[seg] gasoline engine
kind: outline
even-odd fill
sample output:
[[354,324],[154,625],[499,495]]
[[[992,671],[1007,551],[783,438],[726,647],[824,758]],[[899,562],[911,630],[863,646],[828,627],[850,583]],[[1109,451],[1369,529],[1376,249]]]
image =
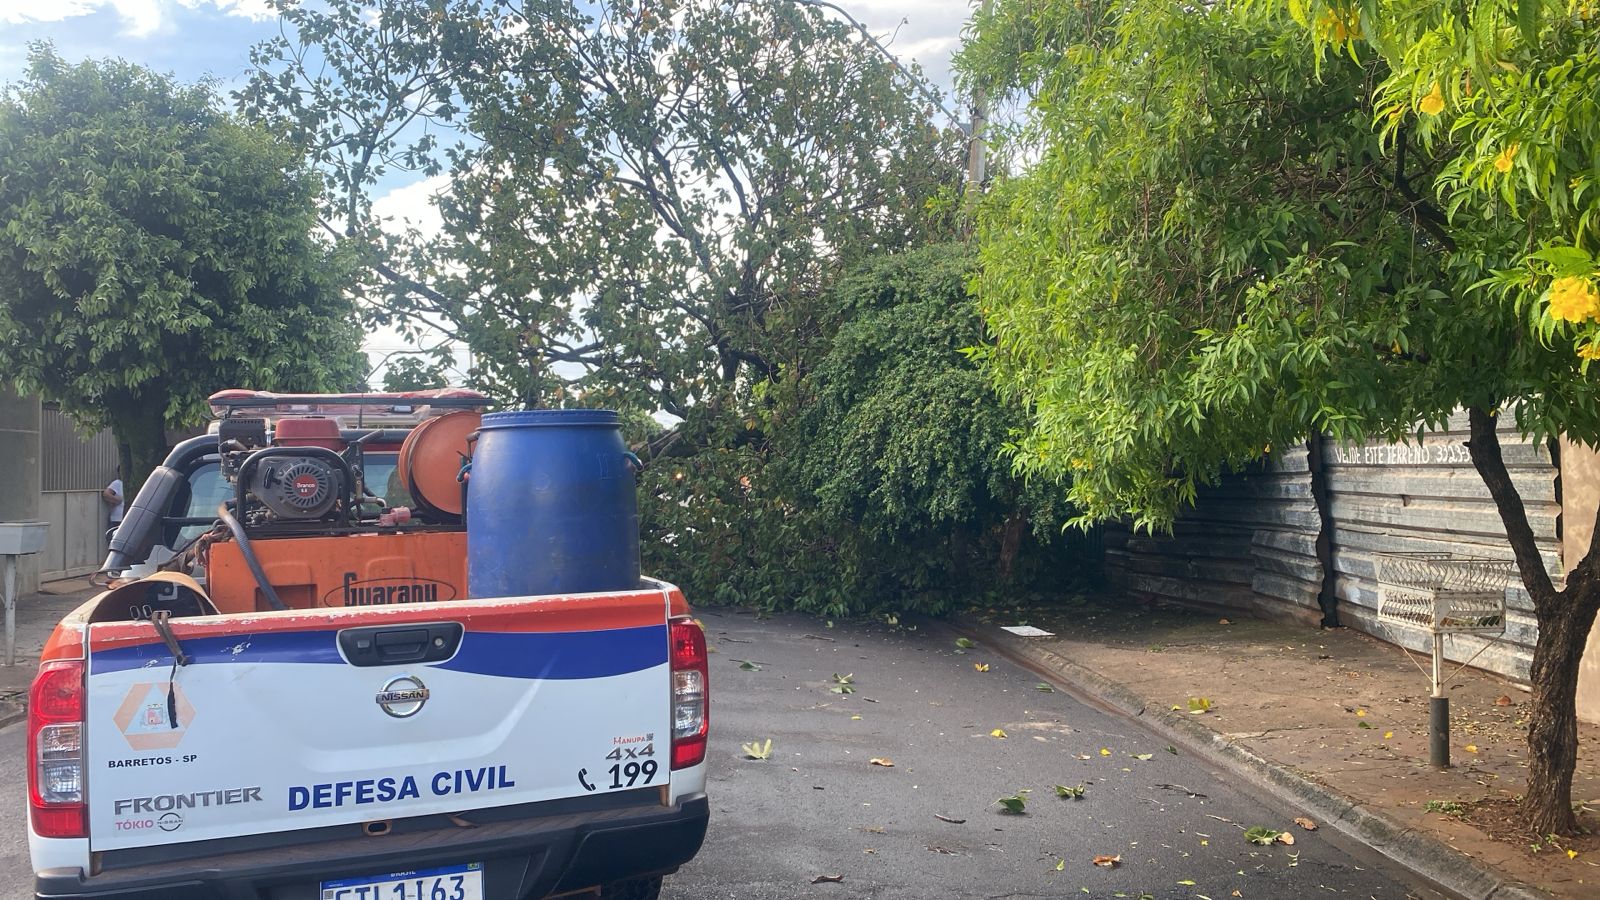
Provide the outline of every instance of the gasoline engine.
[[325,532],[328,521],[350,524],[358,517],[361,461],[359,444],[349,445],[343,440],[336,420],[312,417],[278,419],[270,445],[267,440],[265,419],[232,417],[221,420],[218,435],[222,474],[235,490],[234,512],[240,523],[250,530],[297,531],[316,524],[318,532]]

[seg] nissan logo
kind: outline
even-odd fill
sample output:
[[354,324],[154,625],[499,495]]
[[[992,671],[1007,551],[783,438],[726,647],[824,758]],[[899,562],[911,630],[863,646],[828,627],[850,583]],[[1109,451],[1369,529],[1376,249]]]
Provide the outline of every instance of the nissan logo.
[[409,675],[400,675],[388,681],[376,696],[376,703],[389,715],[398,718],[410,717],[420,711],[429,697],[429,691],[419,679]]

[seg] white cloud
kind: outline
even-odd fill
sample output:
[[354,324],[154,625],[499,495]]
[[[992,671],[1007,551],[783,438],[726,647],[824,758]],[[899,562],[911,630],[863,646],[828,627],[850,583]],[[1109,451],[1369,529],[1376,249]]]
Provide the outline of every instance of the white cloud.
[[177,0],[184,6],[191,9],[196,9],[212,6],[229,15],[247,18],[253,21],[263,21],[277,17],[276,10],[271,9],[264,0]]
[[92,14],[103,8],[111,8],[122,21],[124,32],[129,37],[147,37],[158,31],[167,20],[168,14],[174,4],[190,9],[216,8],[228,15],[243,17],[259,21],[276,16],[263,0],[52,0],[0,0],[0,22],[12,24],[39,23],[53,23]]
[[51,3],[46,0],[0,0],[0,21],[12,24],[21,24],[31,22],[55,22],[88,14],[101,4],[104,0],[61,0]]
[[442,217],[433,201],[436,196],[448,190],[450,181],[450,175],[441,173],[393,189],[373,201],[373,211],[380,219],[389,220],[382,225],[386,230],[396,233],[404,232],[408,226],[417,228],[425,236],[435,234],[442,228]]
[[[896,45],[890,49],[899,52],[895,55],[917,60],[920,64],[924,59],[943,65],[943,60],[951,54],[958,44],[958,36],[952,35],[926,37]],[[922,63],[926,69],[928,63]]]

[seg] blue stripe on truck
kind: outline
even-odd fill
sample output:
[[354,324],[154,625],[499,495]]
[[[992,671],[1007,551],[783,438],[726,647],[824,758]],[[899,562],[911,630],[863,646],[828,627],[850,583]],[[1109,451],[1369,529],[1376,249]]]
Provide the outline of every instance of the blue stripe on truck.
[[438,668],[476,674],[525,679],[558,680],[596,678],[635,672],[665,664],[668,657],[668,633],[665,625],[587,632],[522,633],[500,632],[469,632],[464,635],[462,648],[452,659],[439,664]]
[[[474,674],[523,679],[576,680],[625,674],[665,664],[668,656],[668,628],[664,625],[580,632],[466,632],[460,649],[451,660],[427,666]],[[337,631],[302,631],[298,632],[269,632],[238,636],[183,639],[181,645],[193,664],[344,664],[337,646]],[[173,660],[163,643],[155,642],[92,652],[91,675],[147,668],[165,673]]]

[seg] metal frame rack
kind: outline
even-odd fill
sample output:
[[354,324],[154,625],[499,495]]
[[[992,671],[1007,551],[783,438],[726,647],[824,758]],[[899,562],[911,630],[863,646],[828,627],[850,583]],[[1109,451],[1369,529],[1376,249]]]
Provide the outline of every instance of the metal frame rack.
[[[1379,590],[1378,620],[1382,623],[1425,631],[1432,636],[1432,659],[1430,710],[1430,763],[1441,768],[1450,765],[1448,684],[1506,632],[1506,591],[1517,580],[1515,561],[1462,555],[1445,552],[1396,552],[1377,554]],[[1444,643],[1447,635],[1472,634],[1491,638],[1475,653],[1446,678],[1444,671]]]

